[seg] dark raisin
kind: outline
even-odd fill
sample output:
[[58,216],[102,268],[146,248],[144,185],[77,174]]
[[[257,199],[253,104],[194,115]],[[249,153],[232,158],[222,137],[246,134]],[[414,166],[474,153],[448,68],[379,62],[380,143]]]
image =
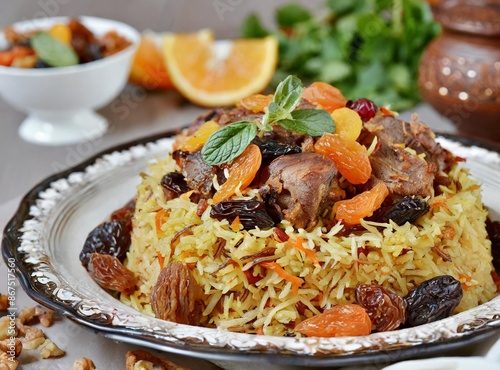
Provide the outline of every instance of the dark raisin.
[[161,186],[170,191],[174,192],[178,196],[190,190],[188,186],[184,176],[180,173],[176,172],[170,172],[165,175],[160,182]]
[[375,284],[368,285],[364,284],[359,284],[357,287],[355,292],[357,303],[363,307],[367,312],[372,322],[372,330],[380,332],[394,330],[400,327],[406,320],[406,303],[404,299],[386,288]]
[[500,221],[492,221],[488,218],[486,222],[486,228],[487,232],[492,244],[491,247],[491,251],[493,259],[493,265],[497,274],[500,274]]
[[51,68],[53,67],[43,61],[39,59],[35,62],[34,68],[38,69],[47,68]]
[[262,228],[266,228],[274,226],[275,222],[267,211],[263,202],[254,199],[252,200],[237,200],[220,202],[212,206],[210,216],[218,220],[226,219],[231,223],[238,216],[245,230],[253,229],[257,227]]
[[132,293],[135,289],[136,280],[134,274],[129,270],[115,257],[114,257],[107,254],[93,253],[90,256],[88,264],[88,271],[90,276],[103,288],[128,294]]
[[407,317],[406,326],[412,327],[436,321],[450,316],[461,301],[463,294],[463,290],[460,282],[451,276],[447,275],[443,275],[425,281],[420,285],[409,293],[405,298],[407,305]]
[[254,138],[253,143],[257,145],[261,152],[263,162],[269,162],[281,155],[300,153],[301,149],[299,146],[292,144],[285,143],[274,140],[263,139],[259,138]]
[[134,215],[135,209],[135,204],[136,206],[135,200],[130,200],[126,205],[119,209],[114,211],[111,215],[110,218],[111,221],[118,220],[124,220],[131,221]]
[[131,223],[126,220],[115,220],[113,221],[105,222],[99,225],[90,232],[85,242],[79,257],[83,266],[87,268],[90,257],[92,253],[96,253],[107,254],[118,258],[122,263],[125,258],[131,242]]
[[424,215],[429,211],[429,205],[422,198],[418,197],[413,197],[406,196],[389,208],[382,217],[382,222],[389,222],[390,219],[397,224],[401,226],[407,222],[413,223],[419,218]]
[[374,117],[378,109],[374,102],[365,98],[361,98],[354,101],[348,101],[346,105],[349,108],[356,111],[360,116],[363,122],[367,122],[369,120]]
[[88,62],[94,61],[97,60],[102,59],[104,58],[101,45],[97,43],[91,43],[87,45],[86,50],[86,54],[88,58]]

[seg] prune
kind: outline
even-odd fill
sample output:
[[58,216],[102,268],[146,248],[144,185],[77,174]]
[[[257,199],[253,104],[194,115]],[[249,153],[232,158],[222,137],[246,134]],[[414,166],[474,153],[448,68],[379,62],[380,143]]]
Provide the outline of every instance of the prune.
[[299,146],[292,144],[285,143],[274,140],[255,138],[252,143],[256,144],[259,148],[262,156],[262,161],[269,162],[281,155],[300,153],[301,149]]
[[203,298],[203,290],[193,276],[189,268],[180,262],[170,262],[165,269],[161,270],[156,283],[151,292],[151,305],[156,317],[162,319],[184,324],[199,325],[202,313],[204,309]]
[[427,213],[429,209],[429,205],[422,198],[405,196],[389,208],[382,217],[382,222],[388,222],[391,220],[400,226],[408,222],[413,223],[419,218]]
[[115,257],[114,257],[107,254],[93,253],[90,256],[88,264],[88,271],[90,276],[103,288],[128,294],[132,293],[135,289],[136,279],[133,273],[129,270]]
[[218,220],[226,219],[231,223],[238,216],[245,230],[255,229],[255,227],[266,228],[274,226],[275,222],[271,216],[269,215],[263,202],[256,200],[235,200],[231,201],[222,201],[212,206],[210,216]]
[[404,323],[406,318],[406,303],[404,299],[396,294],[390,291],[385,287],[374,284],[369,285],[365,284],[359,284],[355,291],[357,303],[363,307],[367,312],[372,322],[372,330],[380,332],[394,330],[400,327],[400,325]]
[[491,252],[493,259],[493,265],[497,274],[500,274],[500,221],[492,221],[488,218],[486,222],[486,228],[487,232],[492,244],[491,248]]
[[180,173],[176,172],[168,172],[162,179],[160,183],[162,187],[168,190],[174,192],[178,196],[190,190],[188,186],[184,176]]
[[90,232],[85,242],[79,257],[82,264],[85,268],[87,268],[90,257],[93,253],[107,254],[116,257],[122,262],[125,258],[131,242],[131,223],[126,220],[115,220],[113,221],[105,222],[99,225]]
[[451,276],[447,275],[443,275],[425,281],[420,285],[414,289],[404,298],[407,304],[407,319],[405,325],[411,327],[433,322],[450,316],[461,300],[463,295],[463,290],[460,282]]

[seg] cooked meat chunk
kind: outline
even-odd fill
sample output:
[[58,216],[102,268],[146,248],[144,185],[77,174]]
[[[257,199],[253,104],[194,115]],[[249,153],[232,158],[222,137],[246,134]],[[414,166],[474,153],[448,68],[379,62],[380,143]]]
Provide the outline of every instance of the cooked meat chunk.
[[449,171],[450,163],[454,161],[454,157],[452,153],[441,147],[441,145],[435,141],[435,135],[428,126],[419,120],[418,114],[414,113],[411,117],[410,124],[410,130],[415,139],[408,146],[417,151],[417,153],[426,153],[426,161],[437,164],[437,168],[435,172],[436,177],[439,173],[436,171]]
[[342,197],[343,193],[340,190],[336,181],[337,169],[333,161],[317,153],[308,152],[281,156],[272,161],[265,172],[265,183],[261,189],[264,198],[269,198],[265,194],[272,194],[271,198],[275,198],[276,204],[280,209],[285,219],[292,223],[297,228],[311,229],[317,224],[319,216],[329,202],[333,201],[332,197]]
[[440,171],[448,169],[450,161],[453,161],[453,155],[448,151],[442,148],[435,140],[434,135],[430,128],[420,121],[417,114],[413,114],[409,123],[395,118],[391,116],[380,116],[373,119],[365,124],[365,128],[370,132],[376,135],[381,142],[391,146],[396,145],[403,145],[412,149],[418,154],[425,154],[425,159],[430,165],[435,176],[438,176]]
[[191,154],[187,154],[183,159],[182,170],[186,182],[190,189],[194,190],[202,195],[202,197],[209,197],[211,194],[214,174],[217,172],[217,167],[206,164],[203,159],[200,151]]
[[167,267],[161,270],[156,283],[151,292],[151,305],[156,317],[165,320],[173,321],[182,324],[199,325],[204,306],[203,301],[203,291],[201,287],[194,278],[189,268],[180,262],[170,262]]
[[390,193],[404,196],[419,195],[423,197],[429,195],[433,184],[433,176],[431,168],[426,161],[409,153],[400,147],[392,146],[382,143],[378,151],[377,151],[370,156],[370,162],[372,166],[372,178],[369,185],[373,185],[373,177],[384,182]]
[[249,121],[261,123],[263,115],[262,113],[254,113],[247,109],[243,107],[238,107],[235,108],[218,109],[215,115],[211,119],[218,123],[221,127],[235,122],[242,121]]

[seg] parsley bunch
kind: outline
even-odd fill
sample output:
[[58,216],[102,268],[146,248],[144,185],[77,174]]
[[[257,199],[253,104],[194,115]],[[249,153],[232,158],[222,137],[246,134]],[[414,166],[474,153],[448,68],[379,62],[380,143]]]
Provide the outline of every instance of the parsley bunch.
[[330,133],[335,131],[335,123],[327,111],[320,109],[295,109],[301,101],[304,88],[300,79],[293,76],[289,76],[279,84],[274,95],[273,99],[265,109],[265,113],[261,123],[249,121],[241,121],[235,122],[221,128],[211,135],[202,149],[202,157],[207,164],[216,165],[228,162],[240,155],[257,135],[258,131],[262,132],[271,131],[273,125],[277,124],[291,131],[312,136],[320,136],[324,133]]
[[352,100],[363,97],[373,100],[379,106],[390,105],[392,109],[403,110],[414,106],[420,99],[417,83],[419,61],[424,48],[440,31],[439,25],[432,20],[432,15],[425,0],[327,0],[320,17],[316,17],[307,9],[296,3],[292,3],[278,8],[276,12],[276,20],[279,30],[272,32],[264,27],[257,15],[253,14],[243,24],[242,31],[243,37],[263,37],[273,32],[278,38],[280,46],[278,69],[274,78],[278,81],[290,74],[294,74],[306,82],[323,81],[338,87],[347,98]]

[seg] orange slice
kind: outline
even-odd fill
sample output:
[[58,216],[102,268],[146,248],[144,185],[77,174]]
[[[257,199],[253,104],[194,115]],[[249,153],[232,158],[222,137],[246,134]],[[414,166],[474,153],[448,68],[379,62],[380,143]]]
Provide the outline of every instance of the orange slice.
[[165,67],[162,54],[159,48],[156,44],[155,36],[152,34],[143,34],[132,63],[129,78],[130,82],[144,87],[148,89],[165,89],[172,88],[172,83]]
[[276,68],[278,51],[278,43],[276,38],[272,36],[260,39],[243,39],[215,41],[213,33],[209,30],[204,30],[191,34],[166,34],[163,41],[164,59],[174,86],[188,99],[196,104],[208,107],[231,105],[236,103],[243,98],[261,91],[268,85]]

